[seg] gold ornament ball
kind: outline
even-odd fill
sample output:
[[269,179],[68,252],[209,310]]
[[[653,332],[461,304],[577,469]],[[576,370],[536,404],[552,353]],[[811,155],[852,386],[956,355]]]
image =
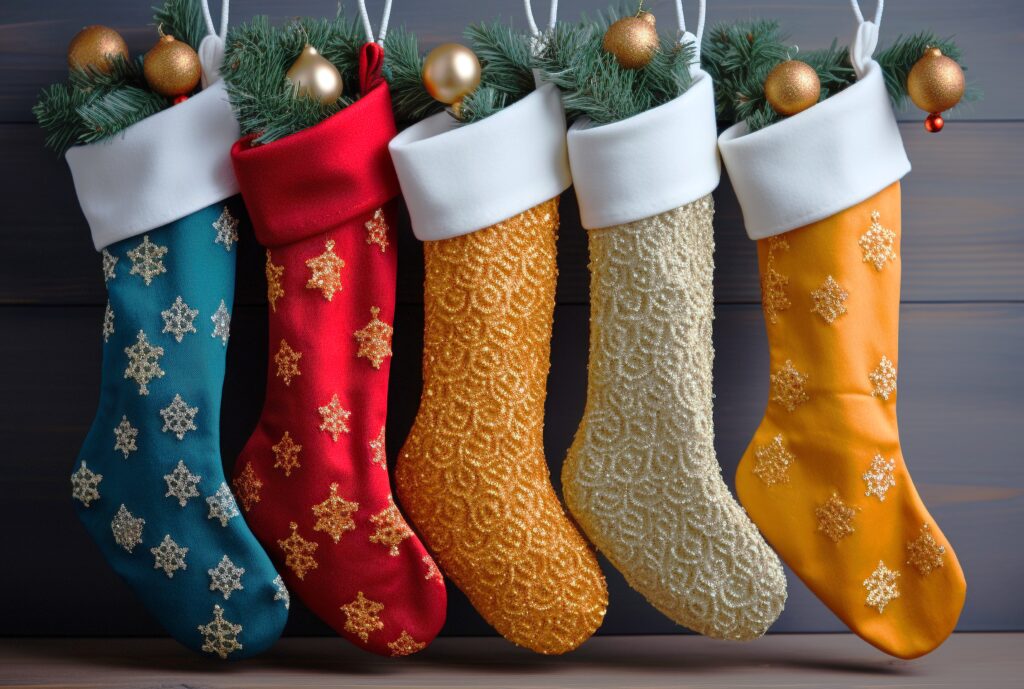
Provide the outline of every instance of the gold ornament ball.
[[917,107],[928,113],[938,113],[951,109],[960,101],[964,94],[965,80],[962,69],[954,60],[942,54],[941,49],[932,47],[926,50],[924,55],[915,63],[908,75],[907,88],[910,97]]
[[471,92],[479,85],[481,78],[481,66],[475,53],[467,47],[456,43],[445,43],[431,50],[425,58],[422,76],[422,80],[427,91],[435,100],[450,105],[455,103]]
[[771,70],[764,83],[765,95],[770,106],[779,114],[785,116],[794,115],[816,104],[819,98],[821,87],[819,77],[813,68],[806,63],[798,60],[788,60],[781,63]]
[[201,78],[201,64],[197,53],[185,42],[176,40],[173,36],[163,35],[154,47],[149,50],[144,57],[143,68],[145,78],[150,87],[156,92],[167,97],[186,95],[195,89]]
[[636,16],[620,18],[609,27],[603,38],[602,46],[605,51],[613,55],[621,67],[628,69],[640,69],[649,64],[659,47],[659,40],[654,15],[648,12],[641,12]]
[[341,74],[334,64],[322,56],[313,46],[306,44],[298,58],[289,69],[286,76],[295,87],[296,95],[314,99],[325,105],[333,103],[342,95],[344,84]]
[[85,69],[91,67],[106,74],[111,68],[112,58],[120,56],[127,60],[129,56],[127,44],[121,35],[113,29],[99,25],[93,25],[84,28],[77,34],[73,38],[68,46],[67,57],[69,68]]

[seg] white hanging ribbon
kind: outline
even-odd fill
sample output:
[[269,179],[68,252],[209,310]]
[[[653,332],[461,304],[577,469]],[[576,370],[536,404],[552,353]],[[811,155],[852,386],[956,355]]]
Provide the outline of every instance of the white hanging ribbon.
[[[524,0],[524,8],[529,28],[531,33],[535,39],[539,38],[543,32],[539,28],[535,20],[531,4],[531,0]],[[558,3],[557,0],[552,0],[549,12],[549,19],[547,31],[553,30],[556,24]]]
[[201,6],[208,33],[200,44],[198,52],[202,68],[202,86],[205,88],[220,79],[220,70],[223,60],[229,17],[229,0],[222,0],[220,32],[216,30],[210,10],[208,0],[201,0]]
[[692,45],[695,51],[694,56],[694,61],[690,66],[691,75],[700,70],[701,44],[705,26],[706,6],[706,0],[699,0],[698,5],[698,18],[697,22],[696,33],[692,33],[687,30],[683,8],[682,4],[682,0],[676,0],[675,4],[678,23],[679,43],[682,45]]
[[859,80],[863,77],[872,58],[875,49],[877,45],[879,29],[884,7],[884,0],[877,0],[875,15],[872,21],[866,21],[857,0],[850,0],[852,9],[858,22],[858,28],[849,50],[850,59]]
[[365,0],[358,0],[358,5],[366,36],[367,42],[376,42],[382,46],[386,36],[391,11],[392,0],[385,0],[383,12],[378,35],[375,40],[372,27],[366,7]]

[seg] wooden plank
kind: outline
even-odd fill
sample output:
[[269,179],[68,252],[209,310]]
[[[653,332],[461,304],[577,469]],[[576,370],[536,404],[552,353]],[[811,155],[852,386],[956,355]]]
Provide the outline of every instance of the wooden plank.
[[[83,25],[101,23],[122,31],[134,55],[145,51],[155,43],[150,4],[126,0],[112,0],[99,4],[62,0],[52,4],[15,0],[0,4],[0,85],[0,122],[30,122],[30,110],[42,86],[66,77],[66,44]],[[1016,62],[1008,57],[1020,53],[1021,39],[1018,29],[1024,19],[1024,7],[1013,0],[988,0],[982,12],[970,3],[893,3],[886,8],[880,44],[884,47],[897,36],[931,28],[941,35],[955,34],[966,55],[970,80],[984,92],[984,100],[965,109],[957,116],[972,119],[1016,119],[1024,108],[1024,93],[1010,85],[1017,83]],[[844,44],[852,38],[855,26],[851,12],[845,3],[756,3],[749,0],[719,0],[710,8],[709,23],[739,20],[756,16],[779,19],[799,48],[808,50],[827,46],[835,36]],[[393,24],[403,24],[419,34],[426,47],[448,40],[459,40],[464,25],[509,16],[521,27],[525,24],[518,4],[498,1],[467,3],[451,0],[447,2],[407,3],[396,8]],[[231,18],[234,25],[264,12],[279,20],[292,16],[329,16],[335,6],[312,0],[252,0],[232,6]],[[561,3],[560,17],[571,21],[584,12],[594,13],[606,5],[588,0],[572,0]],[[674,23],[674,9],[670,0],[656,0],[647,4],[659,16],[659,26],[667,31]],[[902,116],[920,124],[921,113],[912,108]],[[354,3],[346,4],[347,11],[354,12]],[[538,16],[546,13],[546,8],[537,7]]]
[[[913,304],[903,307],[900,406],[905,454],[928,505],[957,550],[967,572],[971,592],[960,623],[960,630],[1015,630],[1024,618],[1024,598],[1017,580],[1024,566],[1024,531],[1008,527],[1024,521],[1024,457],[1015,431],[1024,415],[1024,361],[1021,357],[1024,304],[960,305]],[[139,603],[108,569],[72,513],[67,475],[95,411],[99,374],[101,307],[10,307],[0,308],[0,332],[4,333],[0,365],[5,394],[0,395],[0,443],[6,460],[0,464],[0,523],[7,524],[0,590],[18,594],[0,597],[0,635],[160,634]],[[717,449],[728,481],[758,421],[767,397],[767,353],[759,308],[751,305],[719,306],[715,324]],[[556,312],[545,438],[547,454],[555,481],[585,403],[588,309],[581,305],[562,305]],[[234,315],[222,427],[224,456],[229,467],[259,416],[264,382],[266,328],[264,308],[239,306]],[[397,313],[387,441],[393,459],[415,416],[420,386],[422,312],[417,306],[402,306]],[[652,609],[606,564],[612,600],[602,633],[673,633],[679,629]],[[837,631],[843,627],[791,576],[790,599],[776,631]],[[490,629],[453,590],[446,634],[488,634]],[[295,604],[289,629],[291,634],[322,634],[326,628]]]
[[[915,170],[904,181],[904,300],[912,301],[1024,300],[1024,194],[1024,172],[1018,162],[1024,158],[1024,123],[965,123],[951,125],[939,136],[928,135],[914,125],[901,126]],[[0,254],[0,303],[65,304],[102,304],[106,300],[98,263],[64,163],[42,149],[42,134],[32,125],[0,125],[0,147],[6,154],[0,165],[0,205],[3,209],[4,249]],[[760,300],[754,247],[744,234],[739,208],[726,179],[716,193],[717,297],[721,303],[748,303]],[[561,211],[559,300],[564,303],[587,303],[588,285],[586,234],[579,226],[574,194],[565,193]],[[405,220],[398,231],[400,264],[399,299],[405,303],[419,303],[422,298],[422,256]],[[239,249],[240,262],[237,301],[249,304],[264,303],[263,255],[249,234],[244,234]]]

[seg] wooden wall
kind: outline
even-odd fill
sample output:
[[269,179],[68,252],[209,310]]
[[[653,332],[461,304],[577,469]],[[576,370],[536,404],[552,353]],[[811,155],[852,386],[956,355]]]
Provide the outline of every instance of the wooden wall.
[[[901,344],[900,433],[908,462],[927,503],[957,549],[970,585],[961,630],[1024,629],[1024,595],[1018,581],[1024,566],[1024,446],[1014,434],[1024,420],[1024,198],[1022,96],[1019,79],[1024,7],[1013,0],[974,2],[902,0],[888,5],[881,40],[924,28],[955,35],[964,48],[971,80],[985,92],[985,100],[958,113],[938,137],[924,134],[918,111],[903,113],[901,129],[915,170],[904,180],[904,275]],[[67,475],[95,410],[101,346],[98,334],[105,297],[99,266],[64,163],[45,150],[29,110],[41,86],[64,76],[65,43],[84,24],[101,23],[121,29],[135,52],[152,43],[148,0],[94,2],[5,0],[0,7],[0,371],[0,634],[154,634],[160,631],[105,564],[72,513]],[[717,193],[716,423],[720,461],[728,478],[761,415],[767,392],[767,361],[753,248],[743,233],[737,204],[726,179]],[[555,476],[585,404],[588,306],[585,238],[571,193],[563,198],[559,285],[546,435],[547,454]],[[264,382],[266,325],[260,253],[251,236],[243,237],[223,421],[225,459],[229,466],[259,414]],[[420,381],[422,256],[406,225],[403,229],[388,442],[392,455],[400,446],[416,412]],[[846,0],[787,2],[714,0],[709,22],[755,16],[778,17],[805,50],[852,35],[853,21]],[[419,33],[427,45],[456,38],[465,23],[499,16],[521,18],[518,0],[405,0],[395,3],[394,19]],[[603,633],[670,632],[676,630],[606,567],[612,600]],[[792,576],[789,603],[775,631],[837,631],[842,625]],[[277,17],[334,12],[328,1],[236,0],[231,15],[236,22],[262,12]],[[461,596],[453,593],[446,634],[491,634]],[[293,606],[290,634],[328,631],[299,606]],[[563,1],[560,16],[570,19],[605,2]],[[671,2],[648,2],[664,27],[672,22]]]

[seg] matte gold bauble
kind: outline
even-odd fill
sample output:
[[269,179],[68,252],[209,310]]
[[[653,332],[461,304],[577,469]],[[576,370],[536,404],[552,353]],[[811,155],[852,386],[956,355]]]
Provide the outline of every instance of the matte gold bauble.
[[113,57],[120,56],[127,60],[129,56],[127,44],[121,35],[113,29],[99,25],[93,25],[84,28],[74,36],[68,47],[67,54],[67,60],[70,68],[86,69],[90,67],[98,71],[106,73],[110,71]]
[[144,75],[149,86],[156,92],[164,96],[172,98],[190,93],[197,85],[201,77],[201,64],[197,53],[185,42],[176,40],[173,36],[163,35],[154,47],[145,54],[143,65]]
[[450,105],[455,103],[471,92],[479,85],[481,78],[481,66],[475,53],[467,47],[456,43],[445,43],[434,48],[425,58],[422,77],[425,88],[434,99]]
[[964,94],[965,80],[962,69],[957,62],[942,54],[939,48],[932,47],[926,50],[924,54],[914,65],[910,71],[907,80],[907,91],[915,105],[926,112],[936,114],[950,109],[959,103]]
[[298,58],[289,69],[286,76],[295,87],[296,95],[316,100],[325,105],[333,103],[342,95],[344,84],[342,77],[338,69],[328,60],[322,56],[313,46],[306,44]]
[[602,45],[603,49],[614,56],[621,67],[628,69],[640,69],[649,64],[659,47],[659,40],[654,15],[648,12],[641,12],[636,16],[624,17],[614,22],[605,32]]
[[813,68],[806,63],[798,60],[788,60],[781,63],[771,70],[764,83],[765,96],[770,106],[779,114],[785,116],[794,115],[816,104],[819,98],[821,87],[819,77]]

